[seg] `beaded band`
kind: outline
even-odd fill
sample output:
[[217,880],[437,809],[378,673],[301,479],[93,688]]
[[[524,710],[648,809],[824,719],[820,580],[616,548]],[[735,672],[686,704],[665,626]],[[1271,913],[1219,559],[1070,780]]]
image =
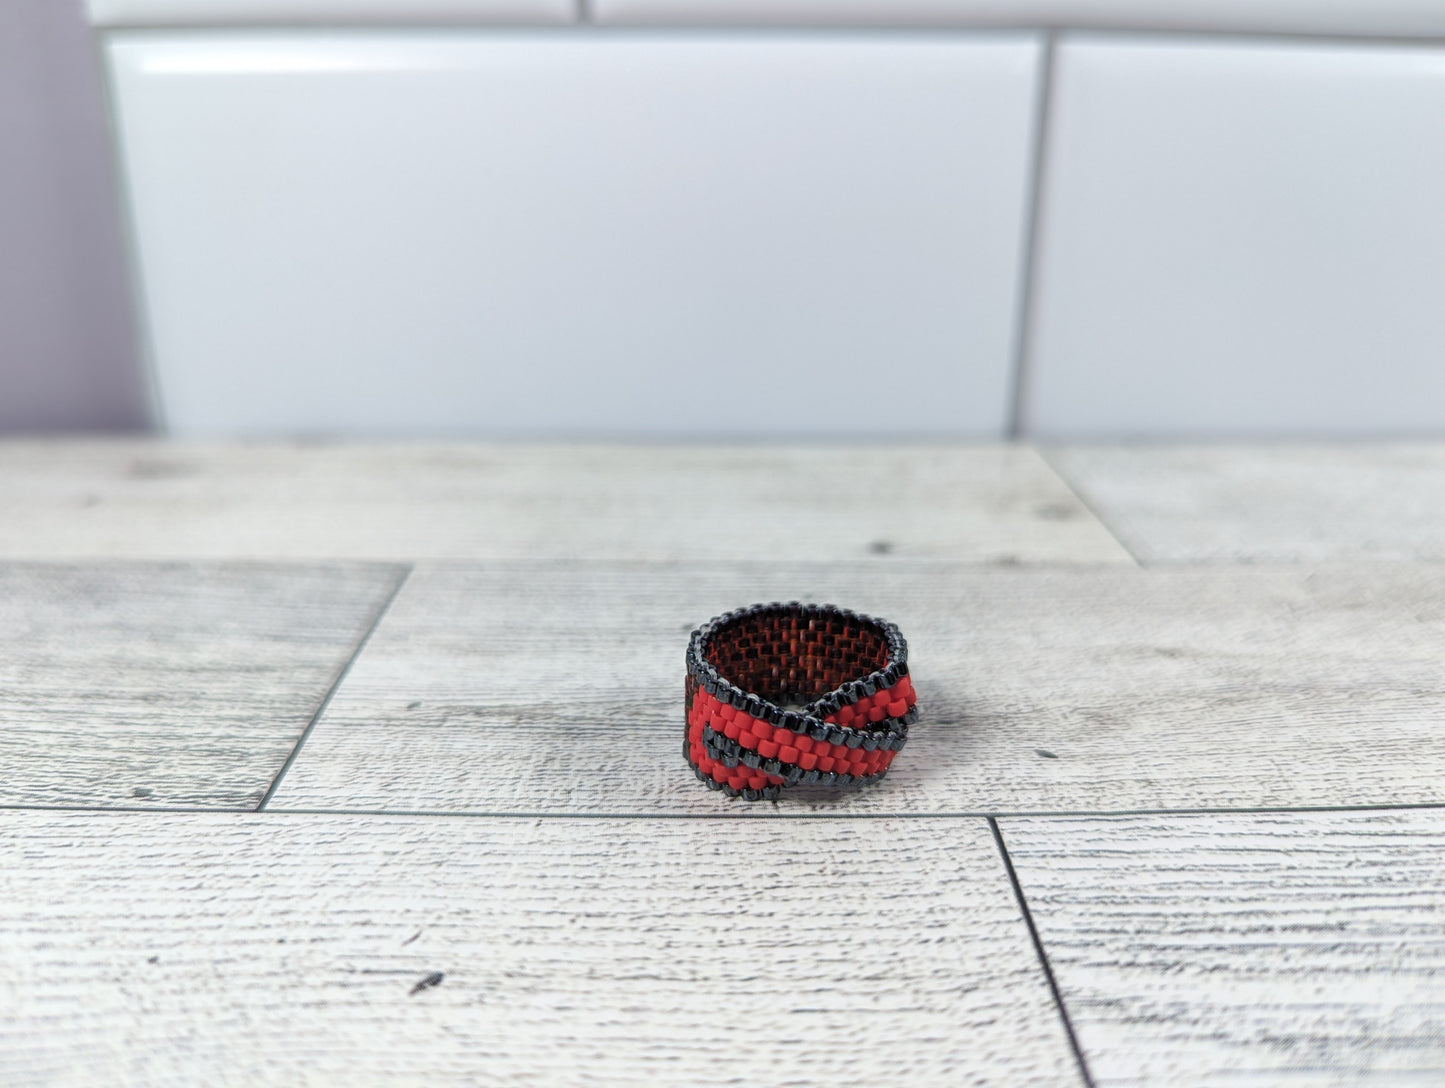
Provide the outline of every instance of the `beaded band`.
[[834,606],[772,602],[724,613],[693,631],[687,651],[685,758],[705,785],[748,800],[774,799],[788,786],[844,786],[876,782],[883,777],[919,714],[908,671],[906,643],[896,625]]

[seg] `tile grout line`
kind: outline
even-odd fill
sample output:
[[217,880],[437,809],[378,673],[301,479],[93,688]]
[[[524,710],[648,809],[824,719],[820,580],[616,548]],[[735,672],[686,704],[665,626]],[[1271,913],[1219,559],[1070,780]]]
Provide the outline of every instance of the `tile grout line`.
[[110,52],[106,47],[107,35],[92,28],[88,49],[95,71],[99,72],[104,113],[105,142],[112,170],[112,200],[118,221],[127,299],[132,310],[131,340],[151,436],[166,437],[170,432],[156,361],[156,341],[146,285],[143,274],[133,191],[122,134],[119,98],[115,84]]
[[1024,438],[1034,336],[1033,331],[1038,278],[1041,266],[1043,206],[1048,162],[1048,144],[1053,105],[1058,33],[1050,30],[1045,32],[1037,77],[1031,131],[1032,138],[1023,211],[1022,237],[1020,243],[1013,335],[1013,351],[1007,438],[1016,441]]
[[987,821],[998,849],[1041,967],[1043,971],[1086,1088],[1095,1088],[1094,1083],[1043,944],[996,819],[989,817]]
[[1146,568],[1151,565],[1125,537],[1124,533],[1108,519],[1083,486],[1063,470],[1049,454],[1044,446],[1037,443],[1030,443],[1037,455],[1059,480],[1130,557],[1138,567]]
[[403,567],[399,576],[390,591],[380,603],[368,625],[334,678],[321,701],[254,811],[259,812],[265,810],[277,791],[315,727],[329,706],[334,696],[402,589],[414,569],[414,565],[409,564]]

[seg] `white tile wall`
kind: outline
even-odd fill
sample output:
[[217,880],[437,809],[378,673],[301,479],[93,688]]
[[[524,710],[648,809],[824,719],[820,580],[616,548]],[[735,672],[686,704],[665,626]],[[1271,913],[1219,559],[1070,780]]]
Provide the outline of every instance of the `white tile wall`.
[[998,435],[1005,425],[1038,47],[1035,37],[884,37],[290,33],[111,34],[109,49],[164,414],[174,432],[575,432],[909,435],[925,432]]
[[1437,429],[1445,424],[1445,65],[1445,48],[1351,47],[1258,42],[1079,37],[1066,39],[1057,51],[1027,412],[1028,428],[1037,435],[1357,434]]
[[100,27],[184,27],[317,24],[412,24],[416,25],[477,24],[563,24],[575,21],[580,11],[578,0],[86,0],[92,25]]
[[[1445,33],[1445,4],[1434,0],[1143,0],[589,0],[599,22],[639,24],[925,26],[977,27],[982,26],[1152,29],[1343,35],[1439,36]],[[126,0],[130,3],[155,3],[163,0]]]

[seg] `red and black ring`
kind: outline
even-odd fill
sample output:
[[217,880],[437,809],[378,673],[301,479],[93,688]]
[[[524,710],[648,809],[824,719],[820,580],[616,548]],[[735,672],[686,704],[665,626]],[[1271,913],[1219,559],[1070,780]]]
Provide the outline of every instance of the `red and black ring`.
[[692,632],[687,652],[685,756],[698,778],[710,787],[748,800],[775,799],[785,787],[843,787],[878,782],[886,773],[917,717],[916,697],[908,674],[906,642],[894,624],[830,605],[794,602],[757,604],[718,616]]

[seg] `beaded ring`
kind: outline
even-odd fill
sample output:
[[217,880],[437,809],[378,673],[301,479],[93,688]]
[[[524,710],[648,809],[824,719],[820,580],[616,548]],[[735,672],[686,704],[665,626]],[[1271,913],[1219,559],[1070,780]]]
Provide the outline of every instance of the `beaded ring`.
[[908,675],[906,642],[894,624],[834,606],[793,602],[755,605],[720,615],[692,632],[686,656],[686,724],[683,751],[696,776],[710,788],[749,800],[776,799],[784,787],[869,784],[881,780],[918,717],[915,694]]

